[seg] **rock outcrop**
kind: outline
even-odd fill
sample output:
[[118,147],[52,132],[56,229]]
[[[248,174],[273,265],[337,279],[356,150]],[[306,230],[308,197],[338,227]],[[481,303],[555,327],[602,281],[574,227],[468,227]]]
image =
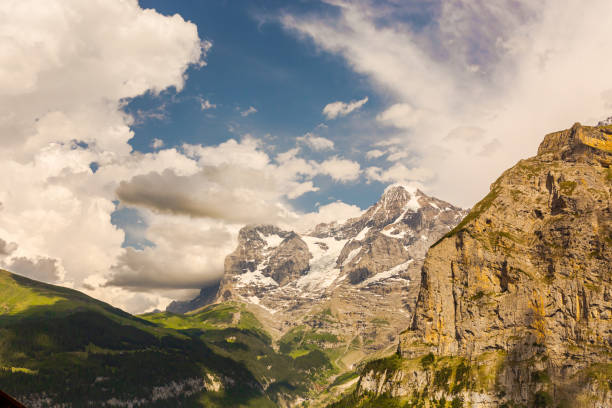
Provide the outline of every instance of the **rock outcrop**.
[[178,314],[182,314],[193,311],[210,304],[216,299],[220,285],[219,281],[201,289],[197,297],[187,301],[172,301],[166,308],[167,312]]
[[390,395],[430,404],[452,400],[476,407],[525,406],[610,407],[612,403],[612,172],[611,126],[587,127],[576,124],[571,129],[546,135],[536,156],[519,162],[491,185],[490,193],[476,205],[464,220],[429,250],[422,269],[422,281],[411,328],[400,338],[398,362],[390,369],[388,364],[366,370],[358,388],[357,395]]

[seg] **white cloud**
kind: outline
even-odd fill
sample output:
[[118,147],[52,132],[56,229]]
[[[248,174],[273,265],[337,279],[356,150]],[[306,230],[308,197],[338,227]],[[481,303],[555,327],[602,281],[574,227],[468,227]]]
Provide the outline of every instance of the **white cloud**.
[[164,146],[164,144],[163,140],[156,138],[154,138],[151,144],[151,147],[154,149],[158,149]]
[[404,128],[409,129],[417,125],[423,113],[415,109],[410,104],[404,103],[399,103],[393,105],[377,116],[377,120],[385,124],[399,128]]
[[502,144],[499,139],[495,138],[489,142],[483,145],[477,154],[484,157],[493,155],[497,152],[502,148]]
[[321,223],[331,223],[333,222],[342,223],[348,219],[360,216],[364,211],[357,206],[350,205],[340,201],[336,201],[319,207],[316,212],[303,214],[289,225],[290,227],[295,229],[299,232],[306,232],[312,230],[317,225]]
[[237,242],[238,225],[229,226],[225,223],[187,217],[167,216],[155,216],[145,211],[145,216],[149,225],[146,234],[147,238],[158,245],[140,250],[129,248],[120,256],[112,267],[109,281],[103,285],[117,286],[134,291],[153,291],[161,289],[198,289],[222,277],[224,257],[218,255],[230,253],[234,249]]
[[443,140],[451,141],[456,140],[471,144],[478,142],[483,139],[485,132],[484,130],[478,127],[474,126],[461,126],[454,129],[453,128]]
[[189,145],[189,144],[184,145],[183,148],[188,157],[195,159],[200,165],[217,166],[225,164],[244,166],[254,169],[264,169],[270,162],[268,155],[260,149],[260,141],[247,135],[240,142],[234,139],[230,139],[216,146]]
[[362,107],[368,101],[368,97],[364,97],[363,99],[359,100],[355,100],[347,103],[340,101],[333,102],[328,104],[323,108],[322,113],[329,119],[334,119],[338,117],[345,116],[358,109]]
[[402,144],[402,139],[398,137],[393,137],[389,138],[386,138],[379,141],[373,144],[373,146],[380,147],[398,145]]
[[216,104],[211,103],[208,99],[204,99],[200,98],[199,100],[200,102],[200,106],[201,110],[205,110],[212,109],[216,108]]
[[251,106],[249,108],[245,110],[240,112],[240,113],[242,117],[246,117],[257,112],[257,110],[255,107]]
[[[497,0],[481,3],[477,7],[465,0],[450,2],[434,0],[430,23],[415,28],[404,18],[396,18],[416,13],[411,3],[368,1],[354,2],[336,0],[327,2],[337,7],[337,13],[282,15],[280,21],[286,29],[312,41],[324,51],[342,56],[354,71],[369,78],[377,91],[393,101],[378,117],[379,124],[397,127],[403,145],[418,161],[410,166],[429,170],[435,173],[428,186],[430,192],[463,206],[470,206],[486,193],[491,182],[505,169],[520,159],[533,155],[545,134],[571,126],[573,122],[594,123],[609,115],[612,77],[606,67],[612,63],[612,54],[603,51],[612,48],[612,3],[606,0],[583,1],[573,0],[532,2],[525,0]],[[455,129],[466,126],[483,130],[467,135],[446,138]]]
[[330,150],[334,149],[334,142],[328,139],[314,134],[309,132],[302,136],[297,137],[297,141],[303,143],[309,147],[313,150],[317,151]]
[[46,258],[39,258],[35,260],[32,260],[25,257],[14,257],[10,263],[6,265],[6,268],[19,274],[38,280],[45,282],[54,283],[60,280],[63,274],[56,259]]
[[436,175],[430,169],[419,167],[409,168],[400,163],[396,163],[392,166],[385,170],[378,167],[369,167],[365,169],[366,177],[369,181],[378,181],[384,183],[400,183],[419,182],[425,184],[433,179]]
[[322,174],[329,175],[333,180],[341,182],[348,182],[357,180],[361,173],[360,165],[357,162],[336,157],[326,160],[319,164],[319,172]]
[[365,156],[367,160],[377,159],[386,155],[386,160],[393,162],[401,161],[405,159],[410,159],[411,155],[410,151],[400,145],[392,143],[388,143],[382,144],[378,143],[374,146],[379,146],[383,149],[374,149],[367,152]]
[[287,198],[292,199],[298,198],[306,193],[319,191],[319,188],[314,186],[313,181],[306,181],[301,183],[295,183],[292,188],[292,189],[287,192]]
[[[188,159],[171,149],[148,155],[133,154],[128,141],[134,136],[129,126],[135,121],[121,110],[125,100],[147,92],[158,93],[170,87],[180,90],[184,85],[186,69],[191,65],[203,65],[203,57],[211,44],[199,40],[196,26],[177,16],[167,17],[150,10],[142,10],[136,1],[83,2],[76,0],[50,0],[42,3],[32,0],[0,1],[0,40],[4,46],[0,56],[0,169],[3,176],[0,180],[0,235],[4,242],[15,243],[2,257],[2,266],[33,277],[81,289],[91,287],[87,282],[101,280],[125,250],[121,247],[125,234],[111,224],[111,215],[115,210],[114,191],[117,181],[145,172],[173,167],[178,171],[189,171]],[[99,292],[101,299],[113,301],[115,305],[128,308],[144,300],[140,295],[126,296],[122,288]],[[94,161],[99,166],[95,174],[89,167]],[[147,295],[147,303],[161,298]]]
[[385,156],[385,152],[378,149],[374,149],[367,152],[365,157],[369,160],[378,158],[383,156],[384,154]]

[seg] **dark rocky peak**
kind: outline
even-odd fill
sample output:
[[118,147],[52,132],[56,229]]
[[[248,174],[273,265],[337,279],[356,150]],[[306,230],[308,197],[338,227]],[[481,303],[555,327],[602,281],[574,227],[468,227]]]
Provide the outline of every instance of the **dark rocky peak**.
[[283,240],[296,235],[293,231],[285,231],[273,225],[265,225],[248,225],[242,228],[239,232],[238,239],[240,243],[245,242],[258,242],[264,246],[268,246],[273,241]]
[[166,307],[166,311],[169,312],[179,314],[184,314],[190,311],[196,310],[209,304],[213,303],[215,299],[220,286],[220,282],[214,282],[214,283],[201,289],[199,295],[194,299],[186,301],[173,301]]
[[311,257],[306,244],[294,231],[286,231],[271,225],[249,225],[242,228],[239,233],[238,246],[235,251],[227,256],[225,262],[225,273],[231,275],[238,275],[259,270],[263,276],[270,277],[279,284],[282,285],[302,275],[308,268],[308,262]]
[[431,228],[433,223],[452,224],[457,222],[457,217],[463,217],[467,212],[444,201],[428,196],[416,187],[398,184],[394,184],[386,188],[380,199],[360,216],[348,220],[342,224],[335,223],[319,224],[308,235],[322,238],[334,236],[339,239],[348,239],[355,238],[361,240],[365,229],[371,231],[370,235],[381,230],[396,231],[396,235],[406,229],[419,230],[423,228]]
[[414,198],[419,196],[423,196],[423,193],[415,187],[407,186],[398,184],[394,184],[387,187],[384,192],[377,204],[378,205],[382,206],[383,209],[392,208],[399,204],[400,205],[404,205]]
[[365,227],[376,229],[384,228],[387,225],[398,222],[402,219],[409,213],[416,213],[424,204],[427,196],[416,188],[395,184],[386,188],[383,194],[377,203],[367,209],[365,213],[360,217],[348,220],[341,228],[347,232],[347,238],[352,238],[351,232],[358,233]]
[[441,200],[427,195],[417,188],[410,186],[395,184],[386,188],[379,201],[373,206],[368,209],[360,219],[367,226],[374,228],[384,228],[390,225],[404,226],[414,229],[419,229],[425,227],[440,213],[449,211],[454,212],[461,211],[461,209]]

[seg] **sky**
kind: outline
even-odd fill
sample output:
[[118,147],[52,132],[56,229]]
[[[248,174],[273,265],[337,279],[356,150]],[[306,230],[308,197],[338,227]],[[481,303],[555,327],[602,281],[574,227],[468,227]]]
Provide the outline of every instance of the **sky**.
[[187,299],[222,276],[224,256],[234,250],[239,229],[249,223],[271,223],[301,232],[318,223],[353,218],[375,202],[388,184],[415,183],[426,193],[466,208],[478,201],[504,169],[534,154],[545,133],[570,127],[574,122],[594,124],[612,114],[612,3],[607,0],[578,1],[574,0],[412,0],[189,1],[131,0],[3,0],[0,7],[0,267],[39,280],[74,288],[133,313],[164,308],[172,299]]

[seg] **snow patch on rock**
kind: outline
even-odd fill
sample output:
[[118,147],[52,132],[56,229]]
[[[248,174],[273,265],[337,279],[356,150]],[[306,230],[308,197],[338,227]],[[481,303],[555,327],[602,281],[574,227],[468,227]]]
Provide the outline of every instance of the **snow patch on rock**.
[[344,266],[350,263],[357,255],[361,250],[361,247],[359,247],[350,251],[350,252],[347,257],[344,261],[342,265],[343,266]]
[[365,280],[362,284],[362,286],[366,286],[372,283],[388,279],[394,277],[405,270],[413,261],[415,260],[411,259],[394,267],[386,271],[378,273],[372,277]]
[[309,272],[297,280],[296,286],[303,290],[320,290],[329,287],[337,278],[340,272],[336,262],[347,240],[337,240],[333,237],[321,238],[306,236],[301,237],[307,245],[312,257],[309,262]]
[[248,296],[250,297],[246,298],[247,301],[260,307],[270,313],[273,314],[277,312],[277,310],[270,308],[262,304],[257,296]]
[[256,286],[263,287],[278,286],[278,284],[275,280],[270,277],[264,276],[260,269],[253,271],[244,273],[239,275],[235,275],[236,287]]
[[362,240],[366,237],[366,235],[371,228],[372,227],[364,227],[355,238],[355,240],[361,241]]
[[276,234],[264,235],[260,232],[258,231],[259,235],[266,243],[267,247],[271,248],[276,247],[284,240],[284,238]]

